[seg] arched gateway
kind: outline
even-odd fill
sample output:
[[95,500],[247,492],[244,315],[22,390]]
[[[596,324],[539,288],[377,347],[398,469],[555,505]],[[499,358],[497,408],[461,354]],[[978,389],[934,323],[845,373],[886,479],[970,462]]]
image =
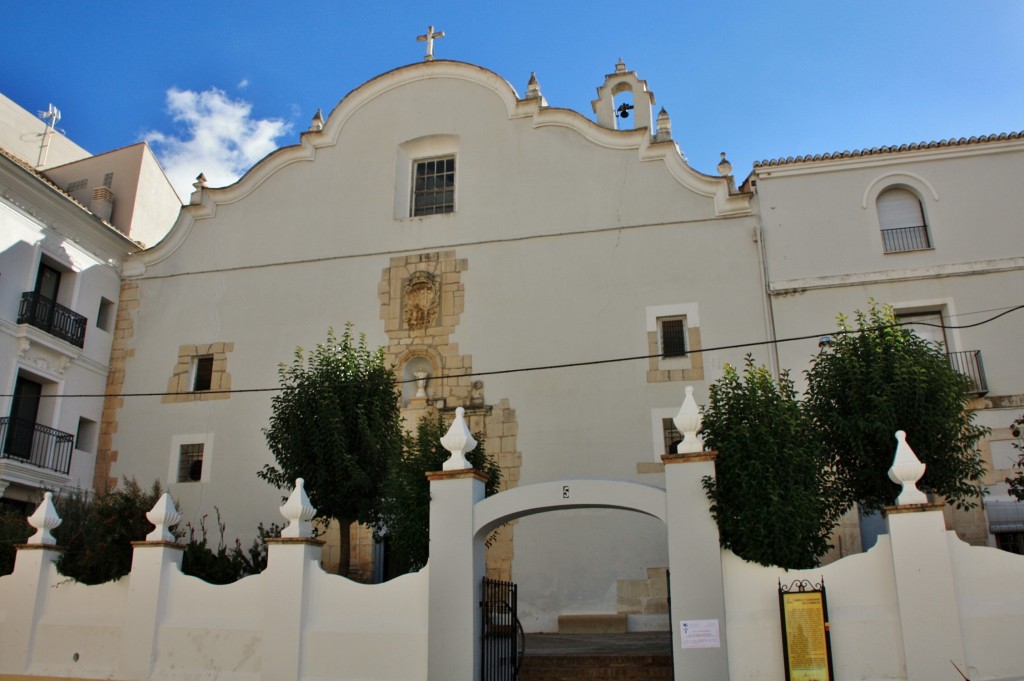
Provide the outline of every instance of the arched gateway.
[[452,454],[441,472],[429,473],[431,498],[430,519],[428,679],[480,679],[481,584],[485,571],[485,539],[491,531],[504,523],[533,514],[580,508],[612,508],[638,512],[661,519],[667,528],[674,647],[681,648],[677,623],[684,620],[716,621],[720,635],[719,646],[686,650],[675,655],[675,678],[728,679],[722,563],[717,528],[709,512],[706,498],[700,493],[702,477],[714,474],[714,453],[700,451],[663,457],[666,467],[666,489],[634,482],[590,479],[551,481],[515,488],[485,499],[484,494],[485,474],[470,467],[464,455],[476,445],[466,426],[460,408],[452,428],[441,442]]

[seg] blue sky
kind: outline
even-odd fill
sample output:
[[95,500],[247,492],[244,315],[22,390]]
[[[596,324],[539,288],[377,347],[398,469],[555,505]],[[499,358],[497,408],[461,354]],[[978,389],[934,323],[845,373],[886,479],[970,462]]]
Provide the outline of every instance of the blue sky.
[[807,2],[671,2],[642,5],[598,0],[584,3],[536,2],[322,2],[315,3],[249,2],[8,2],[3,7],[4,40],[0,44],[0,91],[32,112],[55,102],[64,115],[58,127],[93,154],[148,138],[179,188],[202,169],[214,184],[225,183],[274,147],[294,143],[318,107],[328,113],[347,92],[380,73],[423,59],[423,45],[414,39],[431,23],[447,34],[436,46],[436,57],[476,63],[499,73],[522,94],[533,70],[550,105],[574,109],[591,117],[590,100],[620,57],[645,80],[672,117],[674,137],[695,169],[714,175],[720,152],[725,150],[740,180],[756,160],[938,139],[1024,130],[1024,4],[1023,0]]

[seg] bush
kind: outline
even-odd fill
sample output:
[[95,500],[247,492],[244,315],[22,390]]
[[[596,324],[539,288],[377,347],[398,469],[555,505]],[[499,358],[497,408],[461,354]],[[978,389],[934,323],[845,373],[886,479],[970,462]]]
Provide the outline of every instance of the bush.
[[52,531],[59,545],[65,549],[55,565],[62,575],[86,584],[98,584],[119,579],[130,572],[133,552],[131,542],[144,540],[153,527],[145,517],[163,493],[160,483],[155,481],[149,491],[144,491],[135,480],[124,480],[122,486],[93,496],[83,490],[62,494],[56,498],[55,505],[63,523]]
[[24,512],[6,508],[0,511],[0,575],[9,574],[13,571],[16,553],[15,545],[24,544],[33,533],[33,529],[27,522],[27,517]]
[[267,549],[265,539],[270,536],[276,537],[280,536],[281,526],[273,523],[269,529],[260,524],[258,528],[258,536],[247,552],[242,549],[240,541],[236,538],[234,547],[228,549],[224,540],[226,526],[221,519],[219,509],[215,508],[220,539],[216,550],[209,548],[205,514],[199,523],[199,538],[196,537],[196,529],[190,524],[188,525],[189,541],[186,545],[182,559],[182,572],[213,584],[229,584],[249,575],[261,573],[267,567]]

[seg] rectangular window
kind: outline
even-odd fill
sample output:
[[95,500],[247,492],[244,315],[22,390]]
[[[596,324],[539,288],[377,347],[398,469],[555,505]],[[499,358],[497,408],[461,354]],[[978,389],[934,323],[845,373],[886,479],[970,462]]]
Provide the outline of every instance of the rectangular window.
[[101,297],[101,299],[96,319],[96,326],[102,330],[109,332],[112,331],[115,315],[115,310],[116,306],[114,302]]
[[660,338],[660,345],[662,357],[666,358],[686,356],[687,350],[687,332],[685,315],[675,317],[663,317],[658,319],[658,326]]
[[413,169],[411,211],[412,217],[454,212],[455,170],[455,156],[444,157],[415,161]]
[[662,425],[664,444],[664,454],[671,454],[676,453],[676,449],[679,443],[683,440],[683,436],[675,426],[673,418],[662,418]]
[[94,452],[98,431],[96,422],[84,417],[80,417],[75,440],[75,449],[86,452]]
[[194,358],[193,371],[193,377],[192,388],[194,392],[211,390],[214,359],[212,355],[207,355]]
[[177,482],[198,482],[202,480],[203,465],[204,443],[180,444],[179,454]]

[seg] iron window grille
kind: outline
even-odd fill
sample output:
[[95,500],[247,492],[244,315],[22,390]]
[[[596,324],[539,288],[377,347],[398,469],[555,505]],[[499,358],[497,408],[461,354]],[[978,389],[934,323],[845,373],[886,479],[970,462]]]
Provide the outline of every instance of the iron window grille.
[[194,443],[192,444],[184,444],[180,446],[177,482],[199,482],[202,478],[202,474],[204,451],[204,443]]
[[675,318],[666,318],[659,321],[661,341],[662,358],[681,357],[687,355],[686,322],[685,317],[679,317]]
[[418,161],[414,164],[411,214],[413,217],[454,212],[455,170],[455,157],[451,156]]

